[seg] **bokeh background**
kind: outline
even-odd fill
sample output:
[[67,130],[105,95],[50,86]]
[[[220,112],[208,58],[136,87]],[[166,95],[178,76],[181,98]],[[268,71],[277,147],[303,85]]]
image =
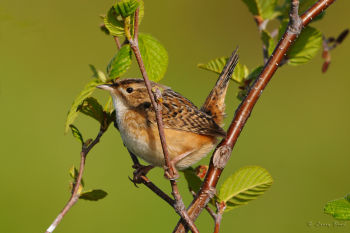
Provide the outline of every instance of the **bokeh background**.
[[[78,165],[80,146],[71,134],[64,135],[64,124],[67,112],[73,100],[92,76],[87,64],[93,64],[103,71],[116,50],[113,39],[105,35],[99,30],[100,18],[114,2],[110,0],[88,1],[76,0],[46,1],[42,0],[26,1],[0,0],[0,84],[1,119],[0,180],[0,233],[25,233],[44,232],[69,198],[68,184],[69,180],[68,170],[73,164]],[[349,38],[339,48],[332,52],[333,59],[329,71],[321,75],[321,52],[308,64],[296,67],[285,66],[279,69],[258,103],[239,140],[221,181],[237,169],[246,165],[259,165],[266,168],[272,175],[275,181],[271,189],[261,198],[224,215],[221,232],[283,232],[287,233],[304,232],[350,232],[350,222],[341,227],[333,227],[334,219],[322,213],[326,201],[341,197],[349,192],[350,158],[349,140],[350,136],[350,79],[348,74],[350,45]],[[152,34],[160,40],[169,52],[169,66],[166,76],[161,82],[178,91],[198,105],[202,104],[216,80],[216,75],[196,68],[197,63],[206,62],[215,57],[228,55],[239,44],[241,61],[251,69],[262,63],[261,41],[255,24],[247,8],[240,0],[203,1],[149,1],[145,0],[145,16],[140,30]],[[66,216],[55,232],[60,233],[77,232],[92,233],[115,232],[170,232],[178,220],[177,215],[165,203],[144,187],[136,188],[127,178],[132,175],[131,161],[117,131],[112,126],[88,157],[84,178],[87,188],[102,188],[110,194],[99,202],[79,201]],[[349,26],[348,13],[350,9],[350,1],[338,1],[329,8],[324,19],[313,24],[328,36],[335,36]],[[86,138],[95,136],[99,125],[93,120],[81,115],[76,123]],[[227,97],[227,127],[238,103],[235,97],[238,87],[232,84]],[[170,188],[161,169],[155,169],[149,175],[152,180],[169,193]],[[212,220],[206,212],[196,221],[201,232],[212,232]],[[180,186],[186,203],[190,203],[191,197],[187,192],[185,181],[180,178]],[[139,71],[135,67],[125,76],[140,77]],[[107,98],[107,94],[97,90],[96,96],[102,100]],[[332,224],[328,228],[318,224]],[[209,163],[207,158],[200,163]]]

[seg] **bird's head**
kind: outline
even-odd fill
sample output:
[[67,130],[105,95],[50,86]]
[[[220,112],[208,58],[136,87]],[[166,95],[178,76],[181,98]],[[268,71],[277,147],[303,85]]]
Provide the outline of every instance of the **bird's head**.
[[[136,108],[143,104],[151,102],[143,79],[133,79],[120,79],[116,80],[113,84],[105,84],[97,86],[98,88],[106,90],[110,92],[112,97],[116,105],[118,101],[121,102],[126,106],[132,108]],[[164,89],[165,87],[158,84],[152,82],[152,87],[156,85]]]

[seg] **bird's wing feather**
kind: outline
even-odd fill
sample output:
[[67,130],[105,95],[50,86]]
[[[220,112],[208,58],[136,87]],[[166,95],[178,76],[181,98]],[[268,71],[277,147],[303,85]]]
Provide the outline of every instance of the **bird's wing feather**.
[[222,136],[222,137],[226,135],[225,131],[219,126],[215,122],[211,116],[205,113],[200,110],[190,101],[179,94],[175,92],[170,89],[165,89],[162,94],[163,101],[162,102],[162,114],[164,126],[166,128],[187,131],[195,133],[204,135],[217,136]]

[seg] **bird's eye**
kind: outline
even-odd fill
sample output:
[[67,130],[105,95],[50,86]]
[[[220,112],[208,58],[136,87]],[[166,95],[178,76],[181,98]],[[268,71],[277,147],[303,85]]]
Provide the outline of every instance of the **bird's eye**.
[[129,93],[132,93],[133,92],[133,88],[129,87],[125,90]]

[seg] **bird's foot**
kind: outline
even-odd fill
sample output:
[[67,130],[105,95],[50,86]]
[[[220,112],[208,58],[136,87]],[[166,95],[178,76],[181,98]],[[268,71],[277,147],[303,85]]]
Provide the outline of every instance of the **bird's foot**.
[[169,180],[175,180],[179,178],[179,174],[176,168],[175,169],[175,165],[172,160],[171,162],[170,160],[170,166],[168,167],[165,166],[164,171],[165,171],[164,173],[164,177]]
[[154,168],[154,166],[150,165],[145,166],[145,165],[138,164],[134,164],[132,167],[135,169],[133,173],[133,177],[132,180],[129,176],[129,180],[133,182],[136,187],[138,187],[137,184],[141,184],[142,183],[144,179],[141,177],[145,177],[150,170]]

